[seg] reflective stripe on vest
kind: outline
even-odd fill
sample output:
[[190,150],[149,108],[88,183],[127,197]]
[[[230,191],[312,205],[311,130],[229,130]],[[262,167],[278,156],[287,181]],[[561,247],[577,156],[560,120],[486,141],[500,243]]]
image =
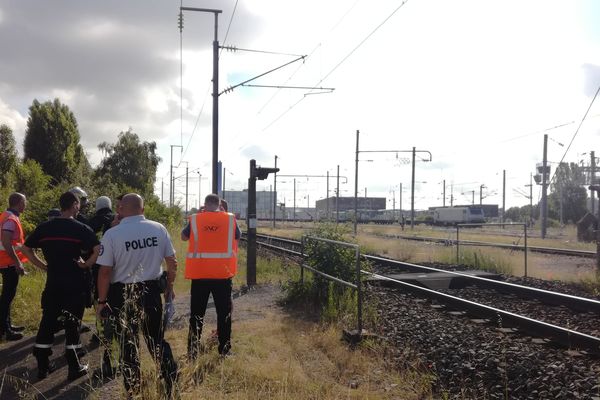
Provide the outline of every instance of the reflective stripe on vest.
[[194,252],[187,252],[187,258],[211,258],[215,259],[220,258],[225,259],[230,258],[234,255],[233,246],[234,234],[235,234],[234,230],[235,226],[234,221],[234,215],[230,214],[228,216],[228,225],[227,248],[227,252],[223,253],[215,252],[199,252],[198,247],[198,234],[197,219],[195,215],[191,218],[191,229],[193,233],[194,243]]
[[[21,262],[27,262],[28,260],[22,253],[20,249],[24,242],[24,234],[19,219],[14,215],[8,211],[4,211],[0,216],[0,232],[2,227],[2,226],[6,221],[11,220],[15,223],[17,230],[17,237],[15,238],[13,233],[13,237],[11,240],[11,244],[17,256]],[[11,256],[9,256],[0,240],[0,269],[14,264],[14,261]]]

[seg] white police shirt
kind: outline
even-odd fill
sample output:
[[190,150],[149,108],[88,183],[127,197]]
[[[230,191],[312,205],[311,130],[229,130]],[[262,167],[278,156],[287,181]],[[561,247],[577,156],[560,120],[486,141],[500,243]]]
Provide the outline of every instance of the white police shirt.
[[96,262],[102,266],[108,266],[113,268],[111,283],[133,283],[158,279],[162,272],[161,264],[164,258],[173,256],[175,253],[169,233],[163,225],[157,222],[145,219],[143,215],[123,218],[118,225],[106,231],[101,241],[100,254]]

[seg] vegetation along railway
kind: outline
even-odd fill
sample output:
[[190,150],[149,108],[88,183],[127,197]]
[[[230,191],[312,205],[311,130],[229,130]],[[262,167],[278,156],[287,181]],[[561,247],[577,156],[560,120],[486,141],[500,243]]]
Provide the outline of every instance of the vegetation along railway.
[[[438,389],[449,393],[451,398],[463,398],[466,392],[470,397],[483,395],[487,398],[598,398],[588,394],[600,395],[598,380],[600,369],[600,299],[579,287],[528,278],[507,277],[479,271],[469,271],[460,266],[429,266],[413,264],[376,256],[362,254],[363,258],[369,261],[373,271],[362,271],[366,284],[366,295],[377,298],[380,334],[405,352],[407,347],[413,349],[427,366],[436,374]],[[302,242],[273,236],[257,235],[257,242],[260,247],[300,262]],[[458,387],[462,388],[460,393],[452,392]]]

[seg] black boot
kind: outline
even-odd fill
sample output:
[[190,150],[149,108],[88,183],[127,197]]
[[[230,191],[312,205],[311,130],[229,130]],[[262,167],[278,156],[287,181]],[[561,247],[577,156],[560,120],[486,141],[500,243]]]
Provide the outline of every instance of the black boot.
[[75,380],[83,376],[87,375],[88,371],[88,364],[80,364],[79,359],[75,350],[73,349],[67,349],[65,354],[68,364],[68,375],[67,380],[71,381]]
[[38,367],[38,379],[42,380],[42,379],[46,378],[49,374],[55,371],[56,367],[54,363],[49,361],[49,358],[44,356],[36,356]]

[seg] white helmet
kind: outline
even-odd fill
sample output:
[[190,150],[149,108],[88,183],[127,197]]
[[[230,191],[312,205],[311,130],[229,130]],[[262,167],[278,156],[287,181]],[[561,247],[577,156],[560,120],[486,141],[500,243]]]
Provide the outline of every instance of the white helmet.
[[78,186],[68,189],[70,190],[68,191],[74,194],[79,198],[80,202],[82,205],[87,203],[87,200],[88,196],[86,192]]
[[112,208],[111,199],[106,196],[101,196],[96,199],[95,206],[96,211],[99,211],[100,209],[107,208]]

